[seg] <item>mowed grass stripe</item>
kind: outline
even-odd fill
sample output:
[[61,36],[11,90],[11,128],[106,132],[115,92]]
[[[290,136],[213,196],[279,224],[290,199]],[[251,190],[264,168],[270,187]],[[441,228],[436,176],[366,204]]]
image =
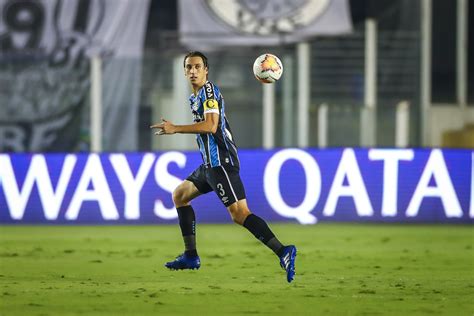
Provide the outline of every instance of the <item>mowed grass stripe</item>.
[[472,315],[474,311],[474,232],[471,226],[457,225],[340,224],[323,223],[313,226],[304,226],[293,224],[270,224],[283,243],[296,243],[298,251],[295,282],[288,284],[275,256],[244,229],[236,225],[198,225],[197,231],[198,249],[202,262],[200,271],[168,271],[162,265],[182,251],[182,241],[178,225],[140,226],[0,226],[0,315],[188,315],[258,314],[331,315]]

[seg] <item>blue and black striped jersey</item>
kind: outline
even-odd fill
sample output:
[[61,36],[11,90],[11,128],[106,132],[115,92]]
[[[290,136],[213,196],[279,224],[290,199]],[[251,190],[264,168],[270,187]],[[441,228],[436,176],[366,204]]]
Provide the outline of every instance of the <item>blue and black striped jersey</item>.
[[205,165],[213,167],[229,164],[239,168],[240,163],[238,158],[237,149],[230,126],[225,115],[225,104],[224,99],[218,87],[208,80],[203,87],[198,91],[197,95],[192,94],[189,99],[194,122],[200,122],[204,120],[206,113],[215,113],[219,114],[219,121],[216,133],[197,134],[196,139]]

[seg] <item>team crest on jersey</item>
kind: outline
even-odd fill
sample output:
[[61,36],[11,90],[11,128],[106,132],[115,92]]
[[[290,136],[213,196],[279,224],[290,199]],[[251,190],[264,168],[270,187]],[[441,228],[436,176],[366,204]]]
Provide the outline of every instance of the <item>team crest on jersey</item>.
[[224,23],[243,33],[261,35],[268,35],[278,33],[286,33],[293,32],[310,24],[317,18],[322,15],[330,4],[330,0],[295,0],[291,1],[285,0],[205,0],[208,6],[214,14],[218,16]]

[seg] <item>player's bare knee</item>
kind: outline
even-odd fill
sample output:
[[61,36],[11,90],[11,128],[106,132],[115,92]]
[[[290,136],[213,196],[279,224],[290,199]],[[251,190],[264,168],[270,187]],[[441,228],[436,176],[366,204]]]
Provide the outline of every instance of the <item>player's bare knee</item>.
[[179,185],[173,192],[172,197],[175,207],[179,207],[187,205],[187,203],[185,200],[185,198],[184,191],[180,189]]
[[250,211],[248,209],[244,208],[238,208],[232,211],[231,210],[231,215],[232,219],[236,224],[243,225],[244,222],[248,215],[250,215]]
[[241,225],[243,225],[243,221],[241,217],[242,216],[240,216],[237,214],[232,214],[231,212],[231,217],[234,223]]
[[181,199],[180,195],[181,195],[178,189],[175,189],[172,194],[172,198],[174,205],[178,207],[179,203],[180,205]]

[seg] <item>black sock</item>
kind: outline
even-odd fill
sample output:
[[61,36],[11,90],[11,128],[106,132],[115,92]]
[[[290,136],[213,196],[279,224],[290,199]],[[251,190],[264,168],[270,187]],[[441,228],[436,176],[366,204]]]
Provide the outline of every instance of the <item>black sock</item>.
[[281,256],[284,247],[275,236],[266,223],[263,219],[253,214],[249,214],[242,225],[246,228],[258,239],[273,251],[276,255]]
[[177,210],[179,221],[180,226],[185,246],[185,254],[192,257],[197,256],[195,233],[195,227],[196,223],[194,211],[191,205],[187,205],[189,206],[178,207]]

